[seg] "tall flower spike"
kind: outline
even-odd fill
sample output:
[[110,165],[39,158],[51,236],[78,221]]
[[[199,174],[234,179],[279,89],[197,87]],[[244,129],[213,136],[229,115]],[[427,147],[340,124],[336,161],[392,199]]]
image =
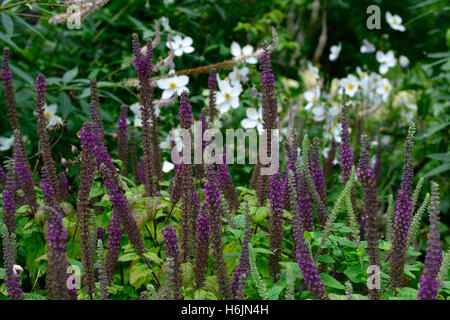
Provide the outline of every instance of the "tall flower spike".
[[327,197],[326,190],[324,173],[322,168],[320,165],[320,159],[319,140],[316,136],[312,142],[312,144],[309,150],[309,169],[317,191],[321,197],[324,204],[327,204]]
[[[311,256],[309,248],[305,241],[303,234],[304,234],[304,230],[301,221],[297,203],[293,192],[291,192],[290,203],[291,211],[293,215],[292,224],[292,229],[295,246],[295,255],[304,279],[305,285],[315,299],[327,299],[325,287],[319,275],[318,269]],[[289,172],[289,181],[290,189],[292,190],[295,184],[293,173],[290,169]]]
[[51,155],[51,148],[47,128],[48,121],[45,115],[46,93],[46,81],[44,75],[39,74],[36,79],[36,114],[37,118],[39,139],[41,151],[42,161],[43,159],[43,165],[49,177],[49,181],[53,190],[56,192],[57,201],[61,201],[62,198],[59,192],[57,175],[54,161]]
[[155,160],[153,155],[152,130],[150,121],[153,114],[154,113],[152,103],[153,97],[153,90],[150,78],[154,66],[152,61],[153,57],[153,47],[150,39],[147,40],[147,54],[143,55],[141,51],[138,35],[134,33],[132,36],[133,52],[133,61],[139,80],[140,101],[141,109],[142,133],[143,160],[144,176],[144,183],[147,196],[154,196],[158,188],[154,174],[155,170],[152,164]]
[[[342,180],[342,184],[344,187],[350,177],[352,167],[354,164],[354,158],[350,142],[349,133],[348,107],[347,107],[345,88],[342,97],[341,122],[342,129],[340,146],[341,166]],[[357,212],[356,203],[356,190],[354,187],[351,192],[351,196],[353,207],[353,212]],[[362,219],[361,224],[364,224]]]
[[108,281],[106,269],[105,256],[102,239],[101,241],[100,238],[97,243],[98,268],[99,279],[100,285],[100,298],[103,300],[107,300],[108,296]]
[[428,236],[427,249],[424,266],[423,274],[421,275],[418,294],[418,300],[434,300],[438,292],[440,284],[438,277],[440,268],[442,263],[442,246],[439,234],[439,208],[440,204],[439,193],[439,187],[433,180],[431,183],[431,199],[429,207],[430,219],[430,230]]
[[271,214],[269,219],[270,227],[270,250],[274,253],[269,256],[270,273],[273,280],[277,282],[280,270],[279,262],[281,261],[281,257],[283,240],[283,217],[284,187],[284,180],[278,172],[276,175],[270,177],[270,192],[269,190],[270,208]]
[[205,280],[205,277],[208,265],[209,242],[210,230],[210,226],[206,211],[202,208],[199,214],[197,219],[196,230],[196,243],[195,262],[194,266],[195,282],[195,287],[198,289],[202,287]]
[[242,241],[241,252],[238,265],[235,269],[234,275],[231,284],[231,288],[233,296],[235,300],[241,300],[243,297],[243,292],[247,278],[250,272],[249,255],[248,246],[251,240],[252,232],[250,215],[248,213],[248,204],[246,204],[246,209],[247,213],[245,217],[245,228],[244,237]]
[[174,280],[173,278],[172,298],[176,300],[180,300],[184,298],[183,297],[181,291],[182,279],[182,275],[178,245],[176,231],[173,226],[170,225],[162,229],[162,233],[164,237],[164,245],[165,249],[166,257],[173,259],[173,271],[172,269]]
[[398,191],[392,238],[392,251],[390,268],[390,274],[393,287],[395,289],[403,286],[403,273],[405,261],[405,256],[407,247],[409,230],[412,213],[411,189],[413,174],[413,165],[412,152],[414,140],[415,126],[414,122],[411,122],[410,124],[407,138],[405,142],[404,161],[403,172],[401,182],[401,189]]
[[[261,64],[260,66],[261,70],[263,92],[262,107],[262,118],[264,132],[267,136],[267,143],[264,147],[266,148],[267,155],[271,157],[271,138],[272,130],[277,129],[278,113],[278,104],[274,86],[275,82],[275,77],[272,70],[269,47],[266,41],[263,41],[263,51],[260,58]],[[258,175],[259,174],[257,185],[257,192],[259,203],[260,205],[264,205],[268,194],[268,175],[261,175],[260,170],[261,163],[259,167],[255,167],[259,169]]]
[[[129,240],[135,249],[138,255],[143,255],[146,251],[141,233],[131,211],[123,189],[120,184],[120,180],[109,154],[104,144],[102,135],[98,128],[94,123],[86,122],[83,126],[80,133],[82,140],[82,142],[86,144],[86,148],[91,148],[91,152],[95,157],[104,181],[104,185],[107,189],[107,193],[110,197],[109,200],[111,201],[113,209],[113,217],[117,216],[120,221],[123,225]],[[120,229],[116,227],[113,229],[117,231]]]
[[[46,221],[48,249],[47,256],[47,281],[48,295],[51,299],[60,300],[68,300],[71,296],[71,292],[69,292],[67,284],[68,276],[67,271],[69,266],[66,254],[66,230],[63,224],[63,217],[60,209],[54,199],[55,195],[50,184],[46,178],[43,177],[42,188],[46,205],[44,209],[46,213]],[[53,206],[49,206],[50,202]]]
[[[195,188],[193,183],[192,170],[192,164],[183,162],[179,178],[181,179],[179,186],[181,194],[181,201],[182,205],[180,238],[181,242],[181,261],[186,262],[191,252],[191,248],[193,248],[193,236],[195,236],[194,226],[196,211],[195,213],[194,198]],[[192,107],[189,100],[187,91],[182,91],[179,112],[180,124],[180,128],[191,131],[192,117]],[[183,152],[189,152],[190,156],[190,150],[187,151],[183,145]]]
[[[367,250],[369,258],[369,265],[374,265],[379,266],[379,254],[378,243],[379,237],[376,224],[376,217],[378,209],[376,178],[374,173],[369,166],[369,149],[370,147],[368,137],[364,134],[361,138],[361,152],[357,171],[356,172],[358,181],[363,189],[364,193],[361,214],[365,215],[364,222],[365,220],[365,234],[368,244]],[[369,292],[369,297],[373,300],[378,299],[380,295],[380,290],[376,289],[371,289]]]
[[7,178],[5,172],[3,168],[4,167],[0,165],[0,185],[3,189],[5,186]]
[[5,281],[6,289],[8,296],[10,300],[22,300],[24,299],[19,279],[19,275],[16,275],[14,271],[14,265],[16,258],[17,248],[17,244],[16,240],[15,229],[11,234],[5,224],[1,223],[1,229],[3,244],[3,255],[5,274],[6,278]]
[[[17,115],[16,106],[16,102],[14,88],[13,79],[13,75],[10,69],[9,63],[10,57],[10,52],[8,47],[4,47],[3,52],[3,66],[1,72],[1,78],[3,85],[5,98],[7,106],[7,111],[11,124],[13,131],[18,129],[20,133],[20,127]],[[25,149],[23,142],[22,143],[22,149]]]
[[118,131],[118,156],[121,161],[123,165],[123,169],[120,173],[124,176],[128,176],[128,136],[127,113],[127,105],[122,105],[120,109],[120,113],[117,125]]
[[84,274],[83,281],[86,292],[89,295],[93,295],[95,288],[95,276],[94,267],[95,249],[90,242],[89,237],[91,232],[89,199],[89,195],[93,182],[95,174],[95,159],[90,149],[86,149],[86,143],[82,142],[83,150],[80,156],[81,169],[80,167],[80,183],[78,191],[77,204],[77,214],[80,231],[81,258]]
[[208,79],[209,96],[208,111],[208,122],[211,126],[214,122],[215,111],[216,105],[216,101],[217,81],[217,77],[215,68],[210,68],[210,73]]
[[222,237],[223,233],[222,226],[222,219],[223,213],[220,201],[220,191],[217,183],[217,179],[213,165],[209,164],[206,167],[204,189],[205,194],[206,210],[207,210],[211,228],[211,243],[213,250],[213,255],[215,270],[216,268],[217,280],[219,285],[219,289],[222,299],[232,299],[231,293],[229,279],[225,264],[223,253],[223,246]]
[[115,271],[116,266],[121,246],[120,244],[122,236],[123,231],[121,227],[119,217],[113,214],[112,219],[111,217],[108,233],[109,233],[108,237],[107,250],[105,255],[106,275],[108,284],[111,283],[112,277]]
[[37,210],[38,206],[34,189],[34,184],[32,178],[31,173],[26,157],[24,153],[23,145],[23,141],[20,133],[17,129],[14,132],[14,146],[13,155],[14,159],[15,171],[17,178],[19,187],[23,190],[25,197],[26,204],[28,204],[31,210],[34,212]]

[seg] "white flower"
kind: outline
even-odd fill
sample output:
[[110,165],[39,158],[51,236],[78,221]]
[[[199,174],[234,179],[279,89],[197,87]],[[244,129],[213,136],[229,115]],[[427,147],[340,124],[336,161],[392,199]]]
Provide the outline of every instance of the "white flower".
[[14,142],[14,136],[12,136],[8,138],[6,137],[0,137],[0,151],[4,151],[9,150],[12,146]]
[[350,73],[347,77],[340,80],[340,85],[342,89],[346,88],[345,89],[346,94],[350,97],[353,97],[357,91],[359,86],[359,82],[357,78],[351,74]]
[[384,102],[387,101],[388,96],[392,89],[392,87],[388,79],[384,78],[379,82],[379,84],[376,90],[376,93],[381,96],[381,97]]
[[358,66],[356,69],[360,81],[360,85],[363,91],[364,92],[366,93],[368,91],[370,82],[368,73],[364,71]]
[[338,45],[335,45],[331,46],[330,51],[329,57],[330,61],[334,61],[338,58],[342,48],[342,46],[340,42]]
[[23,268],[19,265],[15,264],[14,266],[13,264],[13,272],[15,276],[20,276],[23,272]]
[[180,152],[182,151],[183,141],[178,129],[176,129],[172,131],[171,134],[167,135],[166,139],[164,141],[160,142],[160,145],[159,145],[161,149],[171,149],[172,145],[172,140],[173,140],[178,151]]
[[162,18],[161,16],[161,23],[163,27],[164,30],[166,31],[171,30],[171,28],[169,24],[169,20],[168,18],[163,16]]
[[360,49],[360,52],[364,54],[369,53],[375,52],[376,49],[374,45],[369,42],[368,40],[364,39],[363,40],[363,44]]
[[245,59],[246,62],[250,64],[256,64],[258,60],[257,59],[256,57],[252,56],[253,52],[254,51],[253,46],[249,45],[244,46],[242,49],[238,43],[233,41],[231,45],[231,54],[235,57],[233,58],[237,60],[241,59]]
[[414,117],[414,112],[410,111],[406,111],[402,110],[401,113],[401,118],[404,123],[408,123],[412,121]]
[[62,125],[63,123],[62,118],[56,115],[57,106],[56,104],[52,104],[48,106],[46,105],[43,107],[45,108],[44,113],[45,117],[48,119],[48,123],[47,128],[50,128],[56,125]]
[[376,56],[377,61],[380,63],[379,70],[380,74],[386,74],[389,68],[395,66],[396,64],[396,60],[394,54],[392,50],[389,50],[386,54],[380,51],[377,51]]
[[180,35],[176,35],[171,42],[167,41],[166,44],[167,47],[170,48],[172,47],[176,56],[180,56],[184,53],[191,53],[195,50],[192,46],[193,40],[191,37],[186,37],[183,39]]
[[240,83],[236,83],[232,86],[228,81],[224,80],[218,80],[218,86],[219,90],[216,95],[216,102],[220,112],[223,113],[227,112],[231,106],[234,110],[239,107],[239,96],[242,91],[242,87]]
[[369,75],[369,79],[370,87],[373,89],[377,89],[379,84],[381,80],[381,76],[374,72],[371,72],[370,77]]
[[314,107],[312,110],[313,117],[314,121],[318,122],[323,121],[326,117],[326,110],[324,105],[322,104],[319,105]]
[[245,82],[249,80],[248,76],[249,70],[247,67],[240,69],[235,66],[233,69],[233,71],[229,73],[228,77],[230,81],[233,85],[240,81]]
[[309,62],[308,63],[308,69],[309,71],[313,76],[316,80],[320,79],[319,71],[318,67],[314,66]]
[[175,77],[161,79],[157,81],[157,86],[161,89],[163,90],[162,97],[162,99],[170,99],[173,95],[176,92],[179,96],[184,90],[189,91],[187,87],[185,86],[187,85],[189,81],[189,77],[185,75],[182,75],[178,76],[173,76]]
[[333,123],[327,123],[324,127],[325,129],[324,134],[324,138],[328,140],[333,140],[338,143],[342,142],[341,141],[341,125],[336,121],[331,122]]
[[402,19],[401,17],[397,15],[392,15],[388,10],[386,13],[386,20],[392,29],[397,30],[402,32],[405,31],[405,27],[402,24]]
[[175,165],[172,163],[166,160],[164,160],[162,168],[162,171],[165,173],[167,173],[174,169]]
[[249,108],[246,110],[247,118],[243,119],[241,122],[242,127],[246,129],[253,128],[257,128],[259,134],[261,134],[263,129],[262,122],[262,109],[257,110],[253,108]]
[[320,88],[317,84],[315,92],[311,91],[307,91],[303,94],[306,101],[308,102],[304,109],[306,110],[310,110],[315,103],[317,102],[320,97]]
[[409,66],[410,62],[408,58],[406,56],[402,55],[399,58],[399,63],[401,66],[401,67],[405,68]]

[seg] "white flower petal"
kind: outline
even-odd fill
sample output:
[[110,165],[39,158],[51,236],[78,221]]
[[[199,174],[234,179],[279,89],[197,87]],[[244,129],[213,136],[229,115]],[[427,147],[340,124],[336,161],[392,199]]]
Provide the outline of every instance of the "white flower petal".
[[163,89],[169,89],[170,87],[170,82],[174,81],[173,80],[173,78],[163,78],[165,79],[161,79],[157,80],[157,84],[158,88]]
[[240,45],[236,42],[233,41],[231,45],[230,51],[232,55],[236,58],[240,58],[242,53],[241,54],[241,49]]
[[230,100],[230,101],[232,108],[236,109],[237,108],[239,107],[239,98],[237,97],[232,97]]
[[253,52],[253,46],[249,45],[247,45],[242,48],[242,54],[245,56],[251,55]]
[[175,90],[173,89],[167,89],[163,91],[162,95],[162,99],[165,100],[171,98],[175,92]]
[[188,47],[192,45],[193,41],[194,40],[190,37],[185,37],[182,41],[182,43],[184,47]]
[[181,75],[176,78],[176,83],[177,87],[183,87],[187,85],[189,81],[189,77],[186,75]]
[[184,47],[183,49],[184,53],[191,53],[195,50],[194,47],[190,46],[188,47]]
[[258,125],[258,121],[257,121],[253,119],[246,118],[241,121],[241,126],[246,129],[253,128],[254,128]]
[[174,169],[175,165],[172,163],[166,160],[163,162],[162,171],[166,173],[167,173]]
[[254,108],[248,108],[246,112],[248,118],[253,120],[257,120],[260,116],[258,111]]

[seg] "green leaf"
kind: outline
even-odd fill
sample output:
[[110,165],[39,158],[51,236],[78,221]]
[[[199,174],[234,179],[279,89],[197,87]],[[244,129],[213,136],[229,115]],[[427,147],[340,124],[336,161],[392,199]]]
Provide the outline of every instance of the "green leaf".
[[322,280],[326,287],[328,287],[336,289],[345,290],[345,286],[331,276],[325,273],[321,273],[320,276]]
[[59,99],[61,108],[61,112],[64,119],[67,119],[69,115],[73,108],[71,101],[69,97],[66,93],[62,91],[59,96]]
[[418,135],[416,140],[420,140],[426,138],[448,126],[450,123],[450,122],[445,122],[447,123],[435,124],[434,124],[427,128],[425,131]]
[[39,294],[33,293],[25,293],[24,291],[23,295],[26,301],[27,300],[47,300],[46,297]]
[[62,79],[63,81],[63,83],[67,83],[74,79],[77,76],[78,72],[78,67],[76,67],[68,71],[64,74]]
[[1,18],[1,21],[6,31],[8,39],[9,38],[12,36],[12,35],[14,31],[14,24],[12,20],[9,15],[5,14],[6,13],[2,13],[0,14]]
[[435,154],[430,154],[426,156],[429,158],[437,161],[450,162],[450,153],[433,153]]
[[123,262],[127,261],[131,261],[139,259],[139,257],[136,253],[132,252],[134,253],[129,253],[122,255],[124,256],[119,257],[118,261],[122,261]]
[[335,260],[328,255],[319,255],[317,259],[318,261],[326,263],[335,263]]
[[440,174],[449,170],[450,170],[450,163],[445,163],[441,165],[428,172],[428,173],[424,175],[424,178],[426,178],[434,176]]
[[283,287],[277,285],[275,286],[274,286],[269,290],[266,292],[266,296],[268,300],[278,300],[279,298],[279,296],[283,289]]
[[259,223],[263,221],[269,214],[270,213],[270,209],[267,207],[260,207],[258,208],[257,208],[252,216],[252,219],[254,223]]

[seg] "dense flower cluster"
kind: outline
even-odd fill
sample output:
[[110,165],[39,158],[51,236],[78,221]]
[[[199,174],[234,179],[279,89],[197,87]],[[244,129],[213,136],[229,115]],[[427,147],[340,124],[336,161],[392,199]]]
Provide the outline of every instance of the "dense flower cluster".
[[410,123],[409,129],[407,138],[405,142],[404,161],[403,172],[401,182],[401,187],[397,195],[397,202],[394,220],[392,239],[392,247],[391,268],[390,272],[392,284],[395,289],[403,286],[403,272],[405,261],[405,256],[407,247],[409,230],[412,213],[413,204],[411,200],[411,189],[413,173],[413,166],[412,151],[414,139],[415,127],[414,121]]
[[210,72],[208,79],[209,96],[208,111],[208,123],[212,125],[214,123],[214,119],[216,106],[216,100],[217,82],[217,78],[216,71],[213,67],[212,69],[211,67]]
[[442,263],[442,245],[440,241],[439,230],[439,206],[440,206],[438,185],[432,181],[431,184],[431,199],[429,207],[430,219],[430,230],[428,235],[427,250],[425,260],[425,267],[420,280],[418,295],[418,300],[434,300],[438,292],[440,284],[438,277],[440,268]]
[[6,291],[10,300],[20,300],[24,299],[22,291],[19,280],[20,276],[14,272],[14,264],[16,259],[17,249],[17,245],[15,233],[15,228],[12,233],[8,231],[6,224],[1,224],[1,229],[3,244],[3,257],[6,280],[5,278]]
[[210,226],[206,210],[201,209],[197,219],[196,228],[196,233],[195,242],[196,246],[195,257],[194,271],[195,275],[195,284],[196,288],[201,288],[204,282],[208,264],[209,248]]
[[285,187],[284,180],[278,172],[276,175],[270,177],[269,193],[270,205],[270,210],[271,212],[269,221],[270,225],[269,232],[270,230],[270,250],[274,253],[269,258],[271,276],[275,281],[279,278],[280,267],[279,263],[281,260],[281,255],[283,240],[283,211]]
[[39,74],[36,79],[36,114],[38,125],[38,130],[39,138],[41,149],[41,154],[44,166],[47,173],[49,177],[49,181],[51,184],[52,189],[56,192],[56,196],[58,200],[61,200],[61,196],[59,192],[57,175],[56,172],[55,164],[51,155],[51,149],[50,142],[47,129],[47,123],[48,121],[45,115],[46,93],[46,80],[43,74]]
[[223,233],[222,228],[222,218],[223,214],[220,202],[220,192],[217,181],[217,177],[213,165],[207,165],[205,175],[206,180],[204,184],[205,193],[206,209],[208,213],[208,217],[210,222],[211,232],[211,243],[213,251],[214,266],[216,270],[219,287],[219,291],[223,299],[231,299],[231,292],[229,282],[229,278],[225,267],[225,263],[223,255],[223,246],[222,237]]
[[251,223],[251,219],[248,213],[245,217],[246,218],[244,237],[242,241],[241,254],[239,258],[239,262],[235,269],[233,277],[231,284],[231,288],[232,294],[235,300],[241,300],[243,297],[243,292],[247,278],[250,273],[249,256],[248,246],[251,240],[252,232]]
[[[293,235],[295,243],[295,252],[296,258],[304,279],[306,287],[307,287],[313,297],[317,299],[326,299],[326,293],[325,288],[319,274],[317,267],[312,258],[307,244],[306,243],[303,235],[304,233],[304,229],[301,223],[301,219],[295,198],[295,193],[291,191],[290,194],[290,202],[291,210],[293,215],[292,224]],[[289,169],[289,182],[290,190],[294,190],[295,182],[293,172]]]
[[[369,257],[369,265],[379,265],[379,258],[378,239],[379,239],[376,222],[376,216],[378,208],[377,201],[377,192],[375,175],[369,166],[369,143],[367,135],[363,135],[361,139],[361,152],[358,167],[356,173],[359,182],[364,191],[363,200],[361,211],[361,215],[365,215],[364,222],[365,220],[365,236],[368,242],[368,247],[367,249]],[[369,291],[369,296],[373,299],[379,298],[380,290],[373,289]]]
[[156,191],[158,190],[158,185],[156,182],[157,177],[154,176],[155,170],[152,164],[156,163],[153,152],[152,135],[152,127],[155,123],[150,121],[154,117],[154,113],[152,93],[153,89],[150,84],[150,77],[154,66],[152,61],[153,59],[153,48],[151,39],[147,39],[146,50],[146,55],[142,54],[137,34],[133,34],[132,42],[133,44],[133,62],[138,75],[140,92],[141,117],[142,129],[143,162],[144,174],[144,183],[147,196],[154,196]]
[[180,261],[180,256],[178,247],[178,243],[176,231],[173,226],[169,226],[165,227],[162,231],[164,238],[164,243],[166,255],[169,259],[170,257],[173,261],[173,269],[172,269],[174,280],[173,278],[172,298],[176,300],[183,299],[182,292],[181,294],[182,277]]

